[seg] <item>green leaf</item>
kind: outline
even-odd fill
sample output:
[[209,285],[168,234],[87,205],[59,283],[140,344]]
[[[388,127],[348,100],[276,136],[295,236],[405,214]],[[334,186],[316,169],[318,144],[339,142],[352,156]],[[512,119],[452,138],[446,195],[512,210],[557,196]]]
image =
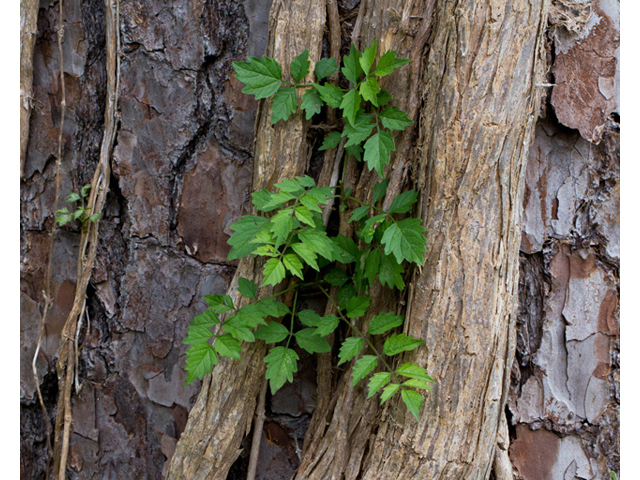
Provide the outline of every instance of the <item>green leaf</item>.
[[218,336],[215,342],[215,349],[217,353],[223,356],[240,360],[241,348],[239,342],[233,336],[228,333]]
[[306,48],[300,55],[296,56],[290,66],[290,72],[292,76],[296,83],[299,83],[303,78],[309,74],[310,65],[309,56],[309,52]]
[[422,407],[423,403],[423,397],[415,391],[411,390],[405,390],[403,389],[401,393],[402,399],[407,407],[408,410],[412,413],[415,418],[419,421],[419,412]]
[[385,355],[392,356],[405,351],[410,351],[425,343],[425,341],[413,338],[402,333],[400,334],[393,334],[388,338],[386,340],[383,347],[383,351]]
[[417,200],[418,195],[416,191],[410,189],[409,191],[398,194],[394,199],[389,209],[388,213],[405,213],[410,211],[413,205]]
[[240,294],[248,298],[256,298],[257,287],[255,283],[251,280],[247,279],[241,276],[238,281],[238,290]]
[[191,326],[191,323],[188,328],[188,333],[187,337],[183,340],[183,344],[190,345],[194,345],[200,343],[204,343],[208,341],[213,335],[213,334],[209,327],[205,325],[199,325]]
[[378,359],[375,355],[365,355],[358,360],[357,360],[353,368],[352,375],[353,380],[351,386],[354,387],[360,380],[364,378],[372,371],[376,368]]
[[410,379],[410,380],[403,382],[402,385],[408,387],[416,388],[424,390],[431,390],[431,388],[425,381],[416,379]]
[[[255,338],[252,331],[250,327],[246,326],[237,326],[233,324],[228,320],[224,325],[225,332],[231,334],[235,338],[247,342],[254,342]],[[234,315],[233,319],[237,319],[238,317]]]
[[368,219],[365,223],[363,227],[358,233],[361,238],[367,243],[371,243],[377,228],[380,224],[386,218],[387,214],[380,214],[375,216]]
[[305,176],[297,176],[295,177],[296,179],[303,187],[308,188],[315,187],[316,185],[314,179],[307,175],[303,175]]
[[294,211],[297,219],[313,228],[317,227],[316,226],[311,213],[306,207],[302,206],[297,206]]
[[385,196],[389,181],[389,178],[385,178],[379,182],[376,182],[375,186],[374,186],[372,203],[374,204],[376,203]]
[[377,40],[374,40],[372,44],[368,47],[366,47],[364,52],[360,60],[360,65],[365,74],[369,75],[370,71],[375,59],[377,51]]
[[357,84],[358,80],[360,76],[363,72],[360,63],[360,53],[352,43],[350,48],[350,52],[348,56],[344,56],[343,61],[344,67],[341,69],[345,77],[354,84]]
[[294,88],[280,88],[272,100],[272,108],[271,123],[274,124],[281,120],[287,121],[291,115],[297,111],[298,99]]
[[337,259],[339,262],[347,264],[350,263],[355,262],[357,257],[359,256],[359,250],[353,239],[340,234],[335,237],[331,237],[331,239],[335,245],[339,248],[340,252]]
[[84,210],[82,209],[78,209],[71,215],[72,219],[77,219],[83,215],[84,214]]
[[310,246],[303,243],[297,243],[292,245],[291,244],[292,249],[301,257],[304,262],[317,271],[319,271],[318,265],[316,261],[317,256],[314,250]]
[[349,223],[360,220],[365,217],[366,217],[369,211],[370,207],[369,205],[365,205],[360,207],[359,207],[354,210],[349,220]]
[[338,364],[339,365],[346,362],[351,360],[355,356],[359,353],[364,346],[364,340],[359,337],[350,337],[345,339],[345,340],[340,348],[339,356],[340,360]]
[[335,261],[336,259],[333,244],[324,231],[307,230],[299,233],[299,238],[301,242],[307,245],[311,248],[318,254],[330,261]]
[[360,144],[357,144],[353,145],[348,146],[350,147],[345,147],[345,150],[348,156],[351,156],[355,158],[358,162],[362,161],[363,148]]
[[395,373],[402,375],[408,378],[417,379],[426,382],[432,382],[434,381],[427,373],[425,369],[415,364],[410,363],[406,363],[396,369]]
[[403,316],[396,315],[392,312],[388,312],[386,313],[382,313],[374,316],[369,325],[368,329],[368,333],[372,335],[382,334],[391,329],[402,325],[404,318]]
[[317,335],[324,337],[330,334],[336,329],[339,324],[339,318],[335,315],[332,314],[321,317],[318,321],[317,324]]
[[231,297],[227,295],[219,295],[205,295],[204,298],[208,304],[210,309],[213,313],[218,314],[233,310],[235,309]]
[[371,250],[367,256],[364,265],[364,276],[368,281],[370,285],[374,283],[375,277],[378,273],[380,264],[380,251],[376,248]]
[[387,90],[382,90],[378,93],[377,98],[377,104],[380,108],[381,107],[385,106],[392,98],[393,97],[389,94]]
[[362,98],[358,92],[355,88],[348,91],[343,97],[340,106],[341,109],[343,109],[343,116],[347,119],[349,123],[353,125],[355,122],[356,115],[360,108]]
[[91,189],[91,184],[86,184],[81,188],[80,193],[80,194],[82,198],[86,198],[88,196],[89,192]]
[[324,277],[324,281],[328,282],[330,285],[339,287],[345,284],[349,278],[346,273],[342,269],[334,268],[328,273]]
[[276,322],[272,322],[267,325],[263,325],[258,328],[255,333],[255,337],[263,341],[267,344],[277,343],[285,339],[289,334],[289,330],[280,323]]
[[367,398],[371,398],[374,395],[385,385],[389,382],[391,378],[391,374],[388,372],[380,372],[373,375],[370,380],[368,386],[369,392]]
[[312,188],[307,191],[307,195],[315,199],[318,203],[327,204],[329,197],[333,196],[331,187],[321,187],[317,188]]
[[288,202],[296,198],[295,196],[289,192],[281,191],[277,193],[270,193],[270,200],[263,206],[266,208],[276,207]]
[[274,245],[266,244],[268,245],[263,245],[255,249],[252,253],[255,255],[263,256],[276,257],[280,255],[280,252],[276,249]]
[[267,363],[267,368],[265,378],[269,380],[271,392],[273,395],[282,387],[287,380],[290,382],[293,380],[293,373],[297,372],[297,361],[299,357],[295,351],[282,346],[278,346],[271,349],[268,355],[264,358],[264,362]]
[[321,58],[317,63],[315,67],[315,74],[318,81],[328,77],[339,70],[340,68],[335,58]]
[[198,378],[202,379],[206,374],[212,371],[213,366],[218,363],[218,356],[212,347],[207,343],[199,343],[192,346],[187,350],[186,370],[188,372],[186,380],[186,386]]
[[254,95],[256,100],[269,97],[278,91],[281,84],[282,75],[280,66],[276,61],[265,56],[260,59],[253,57],[248,57],[248,62],[233,62],[233,66],[236,73],[236,79],[245,84],[247,86],[241,92]]
[[357,295],[357,292],[353,284],[349,283],[341,288],[338,292],[337,298],[338,304],[341,308],[345,308],[348,303],[351,299]]
[[232,224],[229,228],[234,232],[227,242],[233,247],[228,255],[228,260],[234,260],[245,256],[251,253],[257,246],[249,243],[269,220],[261,217],[253,216],[243,216],[240,220]]
[[276,285],[281,282],[284,278],[286,274],[285,268],[283,264],[279,259],[275,258],[271,258],[265,263],[264,268],[264,273],[265,279],[262,286],[271,285]]
[[313,82],[313,86],[318,90],[322,100],[329,106],[333,108],[338,108],[342,102],[343,94],[342,89],[332,84],[320,85]]
[[345,145],[345,148],[350,146],[359,144],[366,140],[372,132],[375,125],[371,123],[372,115],[368,114],[361,110],[359,110],[353,124],[346,123],[343,130],[342,137],[346,136],[348,140]]
[[424,261],[423,255],[426,251],[424,234],[425,229],[421,224],[421,219],[407,218],[392,225],[387,229],[382,238],[381,242],[385,247],[385,254],[390,255],[392,252],[399,264],[404,260],[422,265]]
[[276,318],[282,317],[287,314],[291,313],[288,307],[281,302],[276,301],[271,297],[267,297],[255,303],[246,306],[241,309],[253,312],[263,317],[270,316]]
[[267,190],[263,188],[262,190],[255,192],[251,194],[252,198],[252,202],[256,207],[260,211],[270,211],[275,209],[277,207],[265,207],[266,204],[271,201],[271,197],[272,193]]
[[319,149],[319,151],[322,151],[335,148],[339,145],[341,138],[341,132],[335,131],[327,134],[324,139],[322,146]]
[[190,328],[197,326],[202,326],[211,327],[219,323],[220,323],[217,317],[213,312],[209,310],[205,310],[202,314],[196,315],[193,320],[187,327]]
[[275,246],[277,248],[282,245],[293,229],[293,208],[287,208],[277,212],[270,220],[271,224],[270,231],[274,234],[276,239]]
[[347,313],[347,317],[352,318],[357,318],[363,316],[366,312],[370,304],[372,297],[357,296],[350,299],[346,307]]
[[390,161],[390,152],[395,150],[395,144],[391,135],[389,132],[382,130],[373,135],[364,145],[364,160],[367,164],[370,171],[375,169],[380,177],[384,177],[384,168]]
[[367,79],[361,83],[359,88],[359,92],[363,99],[370,102],[377,107],[377,95],[380,91],[380,89],[377,80],[373,77],[367,77]]
[[387,400],[394,394],[397,392],[401,385],[397,384],[390,384],[383,389],[383,392],[381,396],[381,403],[383,403]]
[[300,311],[296,314],[301,322],[305,325],[312,327],[316,327],[320,323],[321,317],[313,310],[308,309]]
[[73,192],[68,195],[66,202],[70,203],[78,201],[82,200],[79,194],[75,192]]
[[283,258],[283,262],[285,267],[293,274],[297,276],[301,279],[303,278],[302,270],[303,266],[296,254],[286,254]]
[[100,219],[101,215],[101,213],[99,212],[97,213],[95,213],[89,216],[89,219],[90,221],[95,223],[96,222]]
[[298,331],[295,335],[296,341],[300,348],[301,348],[312,354],[315,353],[325,353],[331,351],[331,347],[325,338],[322,336],[317,335],[317,330],[314,328],[308,328]]
[[[285,179],[281,182],[274,185],[282,192],[286,192],[290,194],[294,197],[299,196],[304,190],[304,188],[297,179]],[[279,193],[274,195],[281,195]]]
[[408,118],[405,112],[400,110],[396,106],[387,108],[380,113],[379,116],[384,127],[390,130],[398,130],[402,131],[407,127],[413,124],[413,121]]
[[305,119],[310,120],[315,114],[319,114],[324,103],[318,91],[313,88],[308,88],[303,95],[301,107],[305,112]]
[[396,69],[410,62],[410,59],[395,58],[397,51],[388,51],[383,54],[378,63],[374,73],[375,75],[380,77],[385,76],[391,73]]
[[402,276],[403,268],[392,255],[383,255],[381,259],[379,274],[379,280],[382,285],[387,285],[391,288],[395,286],[398,290],[403,290],[405,286]]

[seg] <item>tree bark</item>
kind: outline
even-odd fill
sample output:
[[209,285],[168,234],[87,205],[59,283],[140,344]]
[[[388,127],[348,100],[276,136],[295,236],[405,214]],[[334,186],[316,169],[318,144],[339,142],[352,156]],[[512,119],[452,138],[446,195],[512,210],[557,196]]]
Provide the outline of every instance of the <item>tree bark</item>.
[[20,5],[21,35],[20,33],[20,151],[20,175],[23,176],[25,160],[29,137],[29,123],[32,105],[33,75],[33,56],[36,39],[38,10],[39,0],[21,0]]

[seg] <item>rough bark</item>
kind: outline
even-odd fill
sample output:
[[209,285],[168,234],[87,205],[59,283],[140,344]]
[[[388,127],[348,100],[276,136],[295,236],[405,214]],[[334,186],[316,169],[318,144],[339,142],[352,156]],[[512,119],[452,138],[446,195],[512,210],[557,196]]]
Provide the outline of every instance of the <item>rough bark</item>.
[[20,76],[20,175],[23,176],[24,166],[29,136],[29,122],[32,108],[33,56],[36,38],[37,26],[38,8],[39,4],[38,0],[21,0],[20,5]]

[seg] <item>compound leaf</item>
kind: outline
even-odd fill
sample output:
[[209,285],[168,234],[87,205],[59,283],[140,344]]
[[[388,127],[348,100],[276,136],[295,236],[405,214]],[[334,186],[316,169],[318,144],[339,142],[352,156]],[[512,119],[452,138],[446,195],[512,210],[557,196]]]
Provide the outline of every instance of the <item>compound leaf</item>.
[[383,54],[378,63],[374,72],[374,75],[381,77],[387,75],[391,73],[396,69],[410,62],[412,60],[408,59],[396,58],[395,56],[397,52],[395,51],[388,51]]
[[369,322],[368,333],[374,335],[381,334],[403,324],[404,316],[396,315],[392,312],[388,312],[386,313],[381,313],[373,317],[370,323]]
[[230,229],[234,232],[227,242],[232,248],[228,255],[228,260],[232,260],[240,258],[249,254],[256,248],[256,245],[249,243],[265,225],[270,220],[260,217],[247,215],[231,225]]
[[208,373],[212,371],[213,366],[218,363],[218,356],[213,348],[207,343],[199,343],[192,346],[187,350],[186,369],[188,372],[185,385],[189,384],[198,378],[202,379]]
[[331,351],[331,347],[324,337],[317,334],[317,330],[314,328],[307,328],[295,333],[296,341],[301,348],[312,354],[315,353],[325,353]]
[[347,317],[352,318],[357,318],[363,316],[366,312],[373,297],[355,296],[349,300],[346,307],[347,313]]
[[354,124],[346,123],[343,130],[342,137],[346,136],[348,140],[345,145],[345,148],[358,145],[367,139],[373,130],[375,125],[371,123],[372,115],[366,113],[362,110],[359,110],[356,116]]
[[274,124],[281,120],[287,121],[291,115],[297,111],[298,99],[294,88],[280,88],[272,100],[272,108],[271,123]]
[[305,112],[305,116],[307,120],[310,120],[314,114],[317,114],[321,112],[321,109],[324,103],[319,93],[316,89],[308,88],[303,95],[301,107]]
[[215,342],[215,349],[217,353],[223,356],[240,360],[241,348],[238,340],[234,338],[231,334],[227,333],[226,334],[218,336]]
[[289,330],[281,324],[277,322],[272,322],[267,325],[263,325],[258,328],[255,333],[255,337],[263,341],[267,344],[277,343],[285,339],[289,334]]
[[376,203],[385,196],[386,192],[389,182],[389,178],[385,178],[379,182],[376,182],[375,186],[374,186],[372,203],[374,204]]
[[380,90],[377,80],[373,77],[367,77],[367,79],[361,83],[359,88],[359,92],[363,99],[370,102],[377,107],[377,96]]
[[336,329],[339,324],[339,318],[335,315],[331,314],[320,318],[317,323],[317,330],[316,334],[325,337],[331,333]]
[[367,163],[369,170],[375,170],[381,178],[384,176],[384,168],[390,161],[390,152],[395,150],[395,144],[390,133],[384,130],[380,130],[368,139],[364,146],[364,161]]
[[394,394],[397,392],[401,385],[397,384],[390,384],[383,389],[383,392],[381,396],[381,403],[383,403],[387,400]]
[[295,57],[293,61],[290,66],[290,72],[292,76],[296,83],[299,83],[303,78],[309,74],[310,63],[309,58],[309,52],[306,48],[302,53]]
[[379,280],[382,285],[388,285],[390,288],[394,286],[400,290],[404,290],[405,286],[402,276],[403,270],[402,265],[397,262],[393,255],[383,255],[381,259],[379,274]]
[[373,375],[370,380],[368,386],[369,392],[367,398],[371,398],[374,395],[385,385],[389,382],[391,377],[391,373],[387,372],[380,372]]
[[333,269],[324,276],[324,281],[328,282],[331,285],[340,287],[346,283],[349,278],[345,272],[340,269],[337,268]]
[[411,210],[412,206],[417,200],[418,195],[415,190],[409,190],[409,191],[401,193],[396,196],[391,204],[389,209],[389,213],[405,213]]
[[422,265],[424,261],[423,255],[426,251],[424,234],[425,229],[421,224],[421,220],[414,218],[407,218],[392,225],[386,230],[380,242],[385,246],[385,254],[393,254],[399,264],[404,260]]
[[265,278],[262,286],[271,285],[276,285],[281,282],[284,278],[286,274],[285,268],[282,262],[277,258],[271,258],[265,263],[264,268],[264,274]]
[[299,357],[295,350],[283,347],[282,345],[271,349],[268,355],[264,358],[264,362],[267,363],[267,368],[265,378],[269,380],[271,392],[274,395],[287,381],[291,382],[293,379],[293,373],[297,372],[297,361]]
[[283,258],[283,262],[285,267],[293,274],[297,276],[303,280],[303,276],[302,271],[303,266],[296,254],[286,254]]
[[341,139],[341,132],[335,131],[327,134],[324,138],[322,146],[318,149],[323,152],[324,150],[336,148],[339,144]]
[[380,113],[379,116],[384,127],[390,130],[398,130],[402,131],[407,127],[413,124],[413,121],[408,118],[405,112],[400,110],[396,106],[387,108]]
[[302,243],[306,244],[318,254],[330,261],[335,261],[336,259],[333,244],[324,231],[312,230],[307,230],[299,233],[299,237]]
[[183,340],[183,344],[190,345],[195,345],[199,343],[204,343],[208,341],[213,335],[208,325],[200,324],[202,325],[194,325],[190,324],[188,328],[188,333],[187,337]]
[[352,375],[353,380],[351,386],[354,387],[360,380],[364,378],[372,371],[376,368],[378,360],[376,355],[365,355],[358,360],[357,360],[353,368]]
[[425,343],[425,341],[413,338],[402,333],[400,334],[393,334],[388,338],[386,340],[383,347],[383,351],[385,355],[392,356],[402,352],[412,350]]
[[359,207],[354,210],[349,220],[349,223],[360,220],[366,216],[368,214],[370,207],[369,205],[366,205]]
[[253,57],[248,57],[248,61],[244,62],[233,62],[233,66],[236,73],[236,79],[245,84],[247,86],[241,92],[248,94],[255,95],[256,100],[269,97],[278,91],[281,84],[282,75],[280,66],[276,61],[265,56],[260,59]]
[[352,126],[355,122],[356,116],[359,110],[362,99],[358,92],[355,88],[348,91],[343,97],[340,106],[341,109],[343,109],[343,115],[348,121]]
[[377,51],[377,40],[374,40],[372,44],[368,47],[366,47],[364,52],[359,60],[362,69],[366,75],[369,75],[370,71],[375,59]]
[[333,108],[339,108],[342,101],[343,95],[342,89],[332,84],[318,85],[320,84],[313,83],[313,85],[319,93],[322,100],[329,106]]
[[406,363],[396,369],[395,373],[402,375],[408,378],[420,380],[426,382],[433,382],[434,380],[429,376],[424,368],[412,363]]
[[407,390],[403,389],[401,393],[402,399],[407,407],[408,410],[412,413],[415,418],[419,421],[419,412],[422,407],[423,403],[423,397],[415,391],[411,390]]
[[292,249],[311,267],[317,271],[319,271],[319,267],[316,261],[317,256],[315,252],[309,245],[302,243],[298,243],[291,245]]
[[317,63],[315,67],[315,74],[318,81],[328,77],[340,69],[335,58],[321,58]]
[[247,279],[241,276],[238,281],[238,290],[240,294],[248,298],[256,298],[257,287],[255,283],[251,280]]
[[359,353],[364,346],[364,340],[359,337],[350,337],[345,339],[345,340],[340,348],[339,356],[340,360],[338,364],[339,365],[346,362],[351,360],[355,356]]
[[360,76],[363,72],[360,63],[360,52],[356,49],[353,43],[350,48],[350,52],[349,55],[343,57],[343,61],[344,67],[341,69],[345,77],[354,84],[357,84],[358,80]]

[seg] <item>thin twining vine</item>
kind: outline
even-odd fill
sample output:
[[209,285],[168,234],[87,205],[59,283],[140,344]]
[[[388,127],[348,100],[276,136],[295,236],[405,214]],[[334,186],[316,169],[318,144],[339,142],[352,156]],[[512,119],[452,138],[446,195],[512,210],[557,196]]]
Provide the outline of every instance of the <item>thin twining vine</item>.
[[[371,204],[354,197],[352,191],[344,187],[344,177],[336,185],[319,188],[310,176],[298,176],[275,185],[277,191],[262,190],[252,194],[253,204],[260,215],[247,215],[231,225],[229,261],[251,255],[265,257],[262,287],[279,285],[289,274],[298,277],[300,281],[275,294],[237,309],[229,295],[206,295],[207,309],[193,319],[184,342],[187,346],[187,384],[210,372],[221,356],[241,359],[241,341],[274,344],[264,360],[267,364],[266,376],[273,394],[294,377],[299,357],[290,344],[293,337],[299,347],[312,354],[332,351],[327,339],[342,321],[353,335],[345,339],[339,350],[339,365],[356,359],[351,374],[353,387],[379,367],[383,370],[373,374],[368,382],[368,399],[379,392],[383,403],[398,392],[410,412],[418,419],[424,397],[414,389],[428,390],[431,379],[423,367],[408,362],[393,370],[386,358],[415,349],[426,342],[402,333],[388,333],[403,324],[405,317],[386,311],[373,316],[363,332],[353,321],[366,315],[372,300],[367,294],[376,280],[386,287],[404,290],[404,264],[424,262],[425,243],[424,228],[419,219],[406,217],[418,199],[417,192],[411,190],[397,195],[386,211],[376,205],[385,197],[389,180],[385,178],[375,184]],[[287,121],[299,108],[298,90],[304,89],[301,106],[307,119],[320,112],[324,105],[341,110],[345,128],[327,133],[320,150],[336,148],[343,138],[346,152],[382,176],[395,146],[391,131],[402,131],[413,123],[404,112],[388,104],[392,97],[377,81],[410,61],[396,57],[396,51],[385,52],[374,66],[378,46],[375,41],[361,53],[352,45],[349,55],[343,58],[342,72],[352,87],[346,91],[329,83],[319,83],[341,69],[334,58],[318,60],[314,70],[316,83],[300,83],[311,72],[307,49],[290,64],[290,79],[283,79],[281,66],[274,59],[249,57],[247,62],[233,62],[236,78],[246,85],[242,92],[254,95],[256,99],[272,99],[272,122]],[[323,210],[336,198],[344,208],[348,200],[361,205],[352,212],[349,222],[356,222],[359,244],[344,235],[328,237],[322,217]],[[298,292],[311,288],[324,295],[334,306],[337,314],[321,316],[312,310],[297,310]],[[239,295],[258,300],[258,286],[251,280],[240,277],[238,283]],[[291,309],[275,298],[293,289],[295,293]],[[388,335],[380,352],[371,340],[373,335]],[[327,291],[326,286],[339,287],[336,302]],[[294,332],[295,317],[306,327]],[[281,323],[285,316],[290,316],[290,329]]]

